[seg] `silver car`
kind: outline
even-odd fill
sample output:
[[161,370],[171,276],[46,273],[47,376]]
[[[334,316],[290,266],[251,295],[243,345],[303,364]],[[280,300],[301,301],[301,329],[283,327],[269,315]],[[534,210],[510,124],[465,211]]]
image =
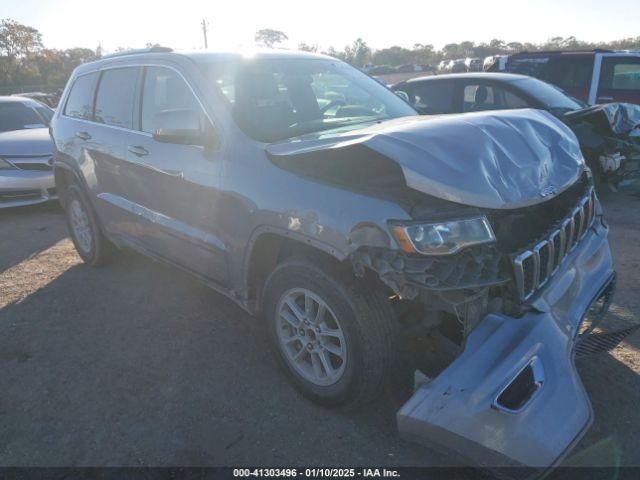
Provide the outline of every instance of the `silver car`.
[[48,131],[48,126],[54,111],[37,101],[19,97],[0,97],[0,208],[5,208],[37,204],[56,198],[55,185],[52,166],[53,144]]
[[605,312],[615,283],[607,227],[577,140],[569,128],[547,112],[528,109],[431,117],[423,116],[381,84],[348,65],[330,57],[286,51],[261,52],[250,55],[206,52],[183,54],[157,48],[148,51],[125,53],[78,67],[69,81],[51,125],[55,146],[55,175],[75,248],[88,265],[101,265],[124,246],[189,272],[264,321],[275,354],[290,380],[305,396],[323,405],[353,408],[374,397],[397,371],[403,332],[424,331],[439,352],[451,354],[444,369],[428,361],[413,366],[423,373],[417,389],[398,412],[399,432],[411,439],[443,445],[479,463],[545,467],[556,464],[592,422],[592,408],[573,363],[577,348],[589,339],[578,334],[590,305],[599,300]]

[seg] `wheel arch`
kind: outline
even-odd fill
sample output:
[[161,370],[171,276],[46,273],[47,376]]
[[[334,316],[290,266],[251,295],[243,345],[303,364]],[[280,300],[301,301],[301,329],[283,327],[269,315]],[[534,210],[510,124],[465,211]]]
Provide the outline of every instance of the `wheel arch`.
[[77,183],[80,187],[85,188],[85,184],[80,175],[75,169],[66,163],[58,160],[55,160],[53,167],[53,171],[56,188],[61,205],[65,208],[67,203],[66,188],[73,183]]
[[243,268],[243,285],[249,310],[255,313],[260,313],[261,309],[263,287],[268,276],[281,261],[295,255],[299,255],[314,261],[322,262],[345,272],[350,265],[347,254],[332,246],[311,237],[294,232],[270,227],[265,227],[256,230],[252,236],[247,248]]

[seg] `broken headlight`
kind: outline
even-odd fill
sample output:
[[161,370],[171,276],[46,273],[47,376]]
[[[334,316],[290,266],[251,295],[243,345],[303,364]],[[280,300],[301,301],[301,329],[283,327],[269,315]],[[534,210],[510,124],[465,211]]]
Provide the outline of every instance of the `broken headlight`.
[[419,253],[427,255],[438,255],[453,254],[466,247],[495,241],[495,236],[485,215],[471,218],[457,220],[403,225],[393,225],[391,229],[402,250],[408,253]]

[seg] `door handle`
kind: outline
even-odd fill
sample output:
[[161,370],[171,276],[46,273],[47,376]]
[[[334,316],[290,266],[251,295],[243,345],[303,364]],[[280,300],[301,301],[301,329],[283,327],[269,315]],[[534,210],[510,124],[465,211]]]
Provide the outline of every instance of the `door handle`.
[[612,96],[600,96],[599,98],[598,96],[598,101],[603,101],[607,102],[612,101],[614,100]]
[[128,151],[139,157],[145,156],[149,154],[148,150],[141,146],[128,146]]
[[183,171],[173,170],[164,170],[158,169],[158,172],[162,173],[169,176],[177,178],[182,179],[184,178],[184,174]]
[[85,141],[90,139],[92,138],[90,134],[88,132],[84,131],[79,131],[77,132],[76,132],[75,136]]

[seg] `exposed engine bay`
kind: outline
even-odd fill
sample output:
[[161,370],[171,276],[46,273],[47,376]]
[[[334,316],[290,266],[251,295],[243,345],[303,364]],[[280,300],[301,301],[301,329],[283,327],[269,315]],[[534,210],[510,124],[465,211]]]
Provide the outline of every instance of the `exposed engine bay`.
[[564,121],[571,127],[580,142],[585,159],[600,181],[609,185],[614,192],[618,187],[640,178],[640,106],[626,103],[610,103],[597,105],[583,109],[566,113],[563,117]]

